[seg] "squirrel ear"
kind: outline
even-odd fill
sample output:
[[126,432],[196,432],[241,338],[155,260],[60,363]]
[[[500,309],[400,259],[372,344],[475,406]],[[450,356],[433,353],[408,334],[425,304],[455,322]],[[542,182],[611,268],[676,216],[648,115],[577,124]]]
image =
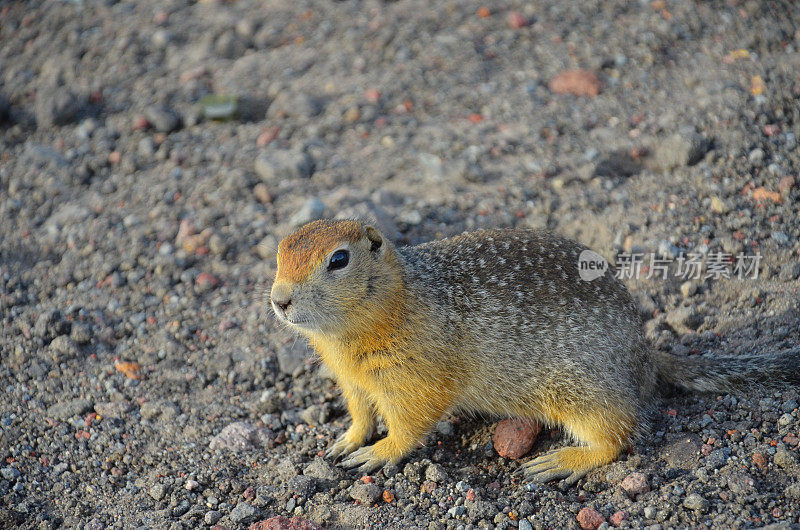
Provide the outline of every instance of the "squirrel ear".
[[378,250],[382,247],[383,243],[383,238],[376,228],[369,226],[365,226],[365,232],[368,239],[371,243],[370,251],[374,252]]

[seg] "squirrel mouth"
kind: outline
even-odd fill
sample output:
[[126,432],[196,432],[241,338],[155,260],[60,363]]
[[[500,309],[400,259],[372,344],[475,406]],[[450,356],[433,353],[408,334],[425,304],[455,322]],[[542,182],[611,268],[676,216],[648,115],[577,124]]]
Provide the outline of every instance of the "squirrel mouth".
[[305,327],[311,321],[307,318],[297,317],[291,318],[284,313],[282,314],[278,314],[278,319],[292,326],[299,327]]

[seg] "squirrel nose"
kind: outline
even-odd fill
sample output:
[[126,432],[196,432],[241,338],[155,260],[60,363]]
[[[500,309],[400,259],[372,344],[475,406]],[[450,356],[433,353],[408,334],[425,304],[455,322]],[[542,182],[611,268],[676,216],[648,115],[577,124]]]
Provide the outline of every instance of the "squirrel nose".
[[272,302],[280,309],[283,311],[287,310],[291,303],[291,299],[286,300],[282,300],[274,298],[272,298]]

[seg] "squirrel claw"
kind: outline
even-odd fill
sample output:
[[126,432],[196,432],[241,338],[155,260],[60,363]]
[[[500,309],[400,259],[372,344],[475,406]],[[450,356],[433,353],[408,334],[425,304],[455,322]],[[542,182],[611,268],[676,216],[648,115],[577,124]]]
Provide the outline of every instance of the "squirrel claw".
[[349,441],[346,433],[339,437],[329,449],[325,453],[325,457],[336,459],[349,455],[354,451],[359,448],[359,444]]
[[587,471],[575,470],[568,467],[564,466],[560,459],[559,450],[554,450],[536,458],[522,467],[526,479],[539,483],[546,483],[555,480],[564,479],[559,484],[561,488],[572,486],[581,478],[587,474]]
[[372,445],[367,447],[363,447],[350,454],[349,457],[339,463],[340,466],[347,468],[357,468],[358,473],[366,474],[384,465],[389,460],[375,455]]

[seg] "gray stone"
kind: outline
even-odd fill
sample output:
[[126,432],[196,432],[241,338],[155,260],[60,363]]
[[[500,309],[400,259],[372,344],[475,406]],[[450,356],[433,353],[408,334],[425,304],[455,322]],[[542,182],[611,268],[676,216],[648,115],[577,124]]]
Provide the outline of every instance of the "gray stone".
[[55,404],[48,408],[48,416],[61,421],[65,421],[77,415],[81,415],[92,410],[93,404],[89,399],[78,398],[67,402]]
[[253,506],[244,502],[239,502],[234,508],[229,515],[231,522],[238,525],[244,525],[254,522],[258,515],[258,510]]
[[156,130],[160,132],[168,133],[178,129],[180,126],[180,117],[172,110],[163,106],[151,106],[144,111],[144,115],[152,127]]
[[678,257],[681,253],[681,249],[677,246],[669,241],[665,240],[659,243],[658,254],[662,257],[670,259],[674,259]]
[[796,483],[790,485],[785,488],[784,493],[785,497],[791,499],[800,500],[800,482]]
[[314,161],[312,157],[304,151],[296,150],[272,150],[268,152],[260,154],[254,161],[254,169],[257,175],[268,185],[272,185],[286,179],[292,179],[309,178],[313,174],[315,167]]
[[107,527],[102,521],[96,518],[94,518],[89,521],[83,526],[83,530],[103,530]]
[[790,241],[789,237],[786,233],[779,231],[772,231],[771,234],[771,239],[777,243],[781,245],[787,245]]
[[788,469],[792,467],[797,464],[798,458],[797,454],[789,450],[783,446],[779,446],[776,450],[775,454],[773,458],[774,463],[782,468]]
[[209,525],[213,525],[217,523],[221,519],[222,515],[221,511],[215,510],[210,510],[205,514],[204,518],[204,522]]
[[421,171],[426,178],[432,180],[441,180],[443,176],[443,164],[441,158],[437,155],[430,153],[422,153],[418,156]]
[[68,89],[63,87],[55,87],[57,88],[44,89],[37,93],[34,106],[34,110],[37,126],[41,128],[48,128],[54,126],[66,125],[74,121],[77,117],[82,107],[82,98]]
[[727,484],[730,491],[736,494],[748,494],[755,490],[755,481],[748,473],[738,472],[730,475],[727,479]]
[[686,281],[681,284],[680,290],[684,298],[689,298],[694,295],[697,291],[697,286],[694,282]]
[[154,500],[159,501],[164,498],[166,494],[168,489],[164,484],[160,483],[155,483],[149,489],[148,493]]
[[309,476],[301,475],[290,478],[287,485],[290,492],[296,495],[308,498],[313,494],[316,488],[316,478]]
[[462,505],[458,506],[454,506],[450,508],[447,512],[448,516],[452,517],[450,518],[455,518],[460,516],[464,514],[466,510],[466,508]]
[[3,467],[0,471],[0,476],[5,479],[11,482],[15,481],[15,480],[21,476],[20,471],[16,468],[8,466],[10,467]]
[[289,221],[292,226],[297,227],[322,218],[325,210],[325,204],[319,199],[315,197],[310,197],[299,210],[294,213]]
[[686,333],[699,327],[702,323],[704,319],[697,311],[695,307],[691,306],[684,306],[669,311],[666,316],[667,323],[678,333]]
[[54,338],[50,343],[49,348],[52,359],[56,362],[72,359],[78,356],[79,351],[76,343],[69,336],[61,335]]
[[145,137],[138,142],[137,151],[140,156],[146,160],[151,159],[154,155],[156,151],[156,147],[153,139],[149,137]]
[[304,365],[305,358],[309,355],[309,351],[305,342],[300,340],[295,340],[281,346],[277,353],[278,366],[280,371],[285,374],[290,375],[294,374],[298,369]]
[[763,160],[764,156],[764,151],[760,148],[756,148],[751,151],[748,155],[748,160],[751,162],[759,162]]
[[304,475],[318,479],[325,480],[338,480],[342,474],[340,470],[331,465],[325,460],[322,458],[317,457],[303,470]]
[[224,31],[216,40],[214,46],[214,51],[217,56],[226,59],[234,59],[243,55],[247,48],[247,43],[233,31]]
[[358,501],[365,506],[370,506],[377,502],[382,493],[379,487],[373,483],[364,483],[358,482],[352,486],[350,493],[351,498]]
[[272,438],[272,433],[269,429],[263,428],[258,428],[246,422],[239,422],[231,423],[223,429],[220,433],[213,437],[209,444],[209,448],[213,450],[220,449],[230,450],[236,452],[255,449],[264,445]]
[[413,226],[419,225],[423,220],[422,214],[417,210],[413,210],[409,212],[405,212],[400,215],[400,219],[401,221]]
[[786,400],[781,406],[781,410],[786,413],[789,413],[800,407],[800,405],[797,401],[793,400]]
[[436,430],[441,434],[445,436],[449,436],[453,434],[454,430],[453,423],[450,421],[441,421],[436,424]]
[[125,401],[116,401],[112,402],[97,402],[94,407],[95,412],[103,417],[121,417],[131,410],[132,406],[131,404]]
[[150,39],[151,43],[154,47],[158,49],[162,49],[166,47],[173,39],[173,34],[168,30],[161,28],[155,30],[152,34]]
[[309,425],[321,425],[327,422],[330,411],[329,405],[325,404],[315,404],[305,409],[300,413],[300,417],[303,422]]
[[700,495],[696,493],[692,493],[685,498],[683,502],[683,506],[689,509],[694,510],[700,512],[705,512],[709,506],[709,502],[704,498]]
[[694,165],[700,161],[709,150],[711,143],[704,137],[696,133],[689,134],[675,134],[660,142],[655,148],[653,161],[659,169],[666,171],[681,167]]
[[298,473],[297,467],[289,458],[284,458],[278,462],[278,463],[275,467],[275,471],[278,477],[283,480],[287,481]]
[[523,519],[518,522],[518,529],[521,530],[533,530],[533,526],[528,520],[524,519]]
[[712,468],[719,468],[726,464],[729,456],[730,450],[726,448],[713,450],[706,458],[705,463]]
[[441,465],[437,464],[430,464],[426,469],[425,474],[426,480],[432,481],[440,484],[445,482],[449,479],[444,469]]
[[79,323],[73,323],[70,336],[75,343],[79,345],[83,345],[87,344],[91,341],[92,335],[90,328],[87,325]]
[[174,404],[155,401],[155,402],[148,401],[143,403],[140,408],[140,412],[142,417],[149,420],[155,419],[159,419],[163,421],[168,421],[174,419],[179,414],[179,410]]

